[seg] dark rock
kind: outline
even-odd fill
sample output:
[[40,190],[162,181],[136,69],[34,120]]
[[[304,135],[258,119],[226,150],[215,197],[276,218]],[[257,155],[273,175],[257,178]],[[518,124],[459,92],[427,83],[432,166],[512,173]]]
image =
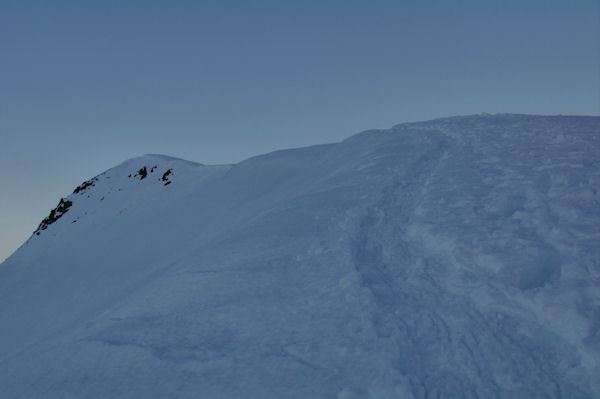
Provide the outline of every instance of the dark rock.
[[89,180],[83,182],[83,183],[76,187],[73,193],[76,194],[84,191],[88,188],[92,186],[95,186],[94,181],[98,181],[98,179],[91,179]]
[[140,180],[142,180],[147,177],[147,173],[148,174],[146,166],[145,166],[139,170],[138,173],[140,176]]
[[68,210],[72,205],[72,201],[61,199],[57,207],[50,211],[49,216],[42,220],[42,221],[34,233],[39,236],[40,231],[47,230],[48,226],[52,224],[62,217]]

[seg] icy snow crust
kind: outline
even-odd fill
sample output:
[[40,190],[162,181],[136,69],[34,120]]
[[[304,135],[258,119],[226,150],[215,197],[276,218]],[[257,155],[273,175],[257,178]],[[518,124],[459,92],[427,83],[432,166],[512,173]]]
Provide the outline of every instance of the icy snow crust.
[[[64,198],[73,205],[57,220],[30,240],[0,266],[0,397],[7,398],[543,398],[599,398],[600,389],[600,117],[546,117],[515,115],[491,115],[440,119],[358,134],[341,143],[271,153],[229,166],[206,166],[155,154],[132,159],[98,176],[93,185]],[[147,177],[133,176],[145,166]],[[170,169],[168,186],[160,179]]]

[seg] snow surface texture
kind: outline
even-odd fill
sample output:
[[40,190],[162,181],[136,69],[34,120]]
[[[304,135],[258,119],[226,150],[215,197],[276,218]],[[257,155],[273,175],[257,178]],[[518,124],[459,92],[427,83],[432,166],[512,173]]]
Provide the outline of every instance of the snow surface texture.
[[233,165],[206,166],[155,154],[132,159],[88,181],[87,185],[64,199],[56,218],[0,266],[0,398],[600,398],[600,118],[484,115],[441,119],[358,134],[340,143],[274,152]]

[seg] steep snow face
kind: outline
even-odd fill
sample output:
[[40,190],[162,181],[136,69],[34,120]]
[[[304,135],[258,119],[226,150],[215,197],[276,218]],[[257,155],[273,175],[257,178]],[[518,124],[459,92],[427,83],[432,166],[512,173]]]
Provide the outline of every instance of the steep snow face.
[[229,166],[205,166],[155,154],[130,160],[86,182],[61,201],[49,222],[0,267],[0,397],[41,397],[388,398],[475,397],[528,398],[600,398],[600,118],[490,115],[441,119],[358,134],[341,143],[275,152]]

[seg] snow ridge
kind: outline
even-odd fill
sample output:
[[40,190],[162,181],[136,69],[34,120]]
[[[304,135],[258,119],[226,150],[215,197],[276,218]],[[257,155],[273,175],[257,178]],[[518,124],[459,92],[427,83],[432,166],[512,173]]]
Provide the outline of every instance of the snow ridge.
[[63,397],[370,398],[592,398],[600,396],[600,157],[600,117],[543,116],[502,114],[445,118],[359,133],[339,143],[269,153],[234,165],[207,166],[157,154],[133,158],[83,183],[65,198],[45,227],[0,266],[0,397]]

